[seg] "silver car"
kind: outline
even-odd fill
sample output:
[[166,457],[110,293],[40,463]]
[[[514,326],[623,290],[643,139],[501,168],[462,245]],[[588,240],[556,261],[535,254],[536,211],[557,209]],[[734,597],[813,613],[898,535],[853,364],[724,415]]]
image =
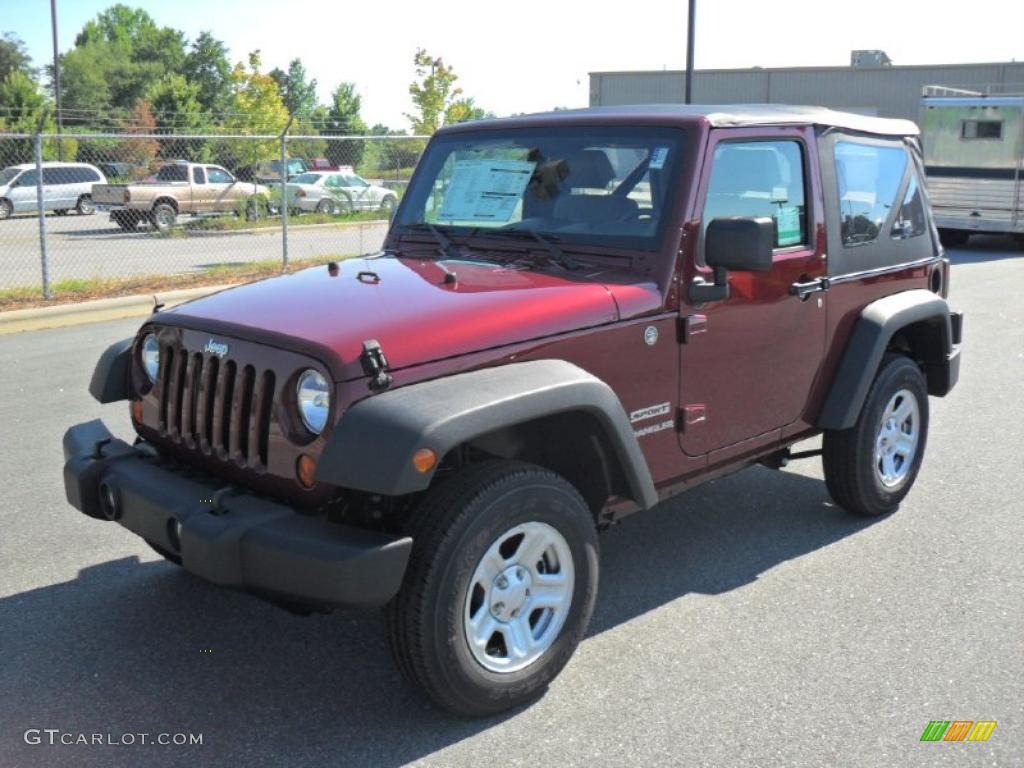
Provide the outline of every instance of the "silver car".
[[307,172],[294,177],[286,188],[291,209],[327,214],[374,210],[390,212],[397,203],[397,195],[393,190],[371,184],[356,174],[343,172]]
[[[106,177],[93,165],[81,163],[44,162],[42,167],[43,179],[43,209],[62,215],[73,209],[84,216],[96,212],[91,195],[93,183],[106,183]],[[5,219],[16,213],[38,212],[37,183],[37,170],[34,164],[22,164],[9,167],[0,172],[0,219]]]

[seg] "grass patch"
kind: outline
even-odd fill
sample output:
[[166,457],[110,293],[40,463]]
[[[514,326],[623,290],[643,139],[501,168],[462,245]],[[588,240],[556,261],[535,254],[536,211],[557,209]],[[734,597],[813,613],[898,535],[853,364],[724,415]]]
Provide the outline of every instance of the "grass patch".
[[0,311],[64,304],[96,299],[142,294],[157,293],[161,291],[221,284],[240,284],[288,273],[309,267],[350,258],[355,255],[330,254],[291,261],[287,270],[282,269],[281,260],[271,260],[246,263],[229,263],[213,264],[198,270],[169,275],[153,275],[122,278],[75,278],[60,281],[52,285],[53,299],[43,300],[41,286],[20,287],[0,290]]
[[[279,228],[283,225],[279,216],[250,220],[240,217],[227,215],[216,217],[200,218],[185,222],[182,228],[172,228],[166,236],[180,237],[189,231],[228,231],[273,228]],[[319,224],[337,224],[341,225],[352,223],[387,221],[389,214],[377,211],[368,211],[339,215],[308,213],[297,214],[293,212],[289,214],[289,226],[297,226]]]

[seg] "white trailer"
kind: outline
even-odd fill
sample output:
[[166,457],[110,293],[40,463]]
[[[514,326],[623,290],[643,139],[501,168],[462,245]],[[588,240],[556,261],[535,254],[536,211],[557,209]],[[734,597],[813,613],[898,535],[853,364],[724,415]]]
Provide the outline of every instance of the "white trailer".
[[1013,233],[1024,241],[1024,95],[986,94],[936,86],[926,86],[922,97],[920,122],[928,189],[937,226],[946,245],[963,245],[972,232]]

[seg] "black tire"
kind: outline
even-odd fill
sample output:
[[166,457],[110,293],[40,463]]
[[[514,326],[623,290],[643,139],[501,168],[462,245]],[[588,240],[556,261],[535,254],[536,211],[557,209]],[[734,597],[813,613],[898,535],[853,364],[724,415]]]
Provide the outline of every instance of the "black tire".
[[75,209],[79,215],[93,215],[95,212],[95,206],[90,195],[82,195],[78,200]]
[[143,539],[154,551],[162,556],[167,561],[176,565],[181,566],[182,562],[180,556],[174,554],[164,549],[148,539]]
[[940,228],[939,233],[940,241],[944,247],[961,247],[967,245],[970,235],[969,231]]
[[[537,698],[567,663],[588,627],[596,596],[598,577],[598,546],[596,528],[590,510],[577,491],[559,475],[533,465],[509,461],[495,461],[472,466],[429,492],[411,520],[409,532],[415,541],[403,585],[398,595],[384,610],[391,651],[401,672],[439,705],[460,715],[481,716],[503,711]],[[569,548],[574,576],[571,597],[562,627],[539,657],[520,670],[500,673],[488,670],[472,655],[463,624],[473,576],[484,553],[518,524],[539,523],[555,529]]]
[[119,226],[122,230],[130,232],[136,230],[139,220],[138,216],[134,212],[126,211],[113,211],[111,214],[111,220]]
[[63,216],[67,215],[68,211],[68,209],[54,209],[53,212],[56,216]]
[[[885,359],[871,386],[857,421],[850,429],[825,431],[823,442],[823,464],[826,483],[831,496],[843,509],[859,515],[873,517],[893,512],[914,485],[926,448],[929,416],[926,381],[918,365],[907,357],[895,355]],[[891,401],[904,389],[913,395],[917,404],[916,448],[911,459],[898,468],[905,473],[898,482],[887,484],[883,479],[876,448],[882,438],[883,418]]]
[[10,201],[4,198],[0,198],[0,220],[9,219],[13,213],[13,207]]
[[335,213],[335,206],[332,200],[326,199],[322,199],[317,203],[316,210],[317,213],[327,215],[331,215]]
[[395,197],[389,194],[382,199],[379,211],[386,213],[390,213],[394,208],[397,201]]
[[151,222],[154,228],[161,232],[167,232],[173,227],[177,219],[177,211],[171,204],[163,202],[154,206],[151,215]]

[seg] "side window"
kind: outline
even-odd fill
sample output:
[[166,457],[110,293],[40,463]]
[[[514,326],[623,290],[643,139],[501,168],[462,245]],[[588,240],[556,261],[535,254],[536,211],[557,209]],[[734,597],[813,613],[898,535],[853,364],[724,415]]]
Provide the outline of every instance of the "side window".
[[38,182],[38,172],[34,169],[25,172],[18,178],[16,186],[20,187],[31,186],[36,186]]
[[895,238],[902,239],[919,236],[925,233],[927,226],[925,216],[925,210],[916,173],[913,173],[893,225],[891,236]]
[[800,143],[796,141],[721,142],[715,150],[702,222],[704,230],[714,218],[737,217],[771,217],[776,223],[776,247],[784,248],[808,243],[803,154]]
[[994,120],[963,120],[961,126],[961,138],[966,139],[994,139],[998,140],[1002,138],[1002,129],[1003,125],[1002,121]]
[[193,167],[193,180],[195,184],[206,184],[206,177],[205,170],[201,167]]
[[216,167],[208,167],[208,179],[210,184],[228,184],[232,183],[233,179],[227,172],[220,168]]
[[907,153],[902,147],[890,147],[843,141],[838,141],[834,150],[843,243],[847,245],[858,245],[876,241],[892,209],[898,202],[896,198],[908,162]]

